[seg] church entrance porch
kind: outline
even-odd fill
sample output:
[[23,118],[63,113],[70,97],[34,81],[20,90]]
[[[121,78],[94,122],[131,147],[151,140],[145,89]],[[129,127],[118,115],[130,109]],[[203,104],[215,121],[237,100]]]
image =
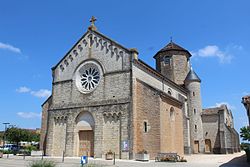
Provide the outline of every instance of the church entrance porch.
[[82,131],[79,131],[79,155],[77,156],[81,156],[85,155],[90,156],[94,156],[94,134],[93,130],[86,130]]
[[91,113],[86,111],[84,111],[79,114],[76,119],[76,126],[75,137],[76,139],[75,152],[77,156],[94,156],[94,136],[95,122],[93,117]]

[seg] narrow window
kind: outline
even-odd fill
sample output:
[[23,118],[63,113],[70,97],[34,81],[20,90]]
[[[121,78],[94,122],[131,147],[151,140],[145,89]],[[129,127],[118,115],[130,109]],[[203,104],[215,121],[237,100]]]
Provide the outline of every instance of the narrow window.
[[194,109],[194,114],[196,114],[196,109]]
[[195,132],[197,132],[197,125],[195,125]]
[[171,59],[170,57],[166,56],[164,58],[164,63],[168,65],[170,65]]
[[175,120],[175,116],[174,109],[172,106],[170,109],[170,120],[173,121]]
[[144,121],[143,125],[144,123],[144,131],[145,133],[148,132],[148,126],[146,121]]
[[195,92],[193,92],[193,96],[195,96]]

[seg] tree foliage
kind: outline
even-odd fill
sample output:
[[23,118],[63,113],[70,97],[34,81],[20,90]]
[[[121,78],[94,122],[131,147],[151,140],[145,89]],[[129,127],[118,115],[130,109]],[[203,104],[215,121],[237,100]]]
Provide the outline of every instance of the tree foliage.
[[4,132],[0,132],[0,140],[3,140]]
[[11,127],[6,130],[5,136],[7,141],[18,144],[21,141],[25,141],[29,142],[33,141],[38,142],[40,137],[41,136],[33,131],[28,130],[24,129],[21,129],[17,127]]
[[242,137],[242,139],[246,141],[250,141],[250,127],[242,127],[240,130],[240,137]]

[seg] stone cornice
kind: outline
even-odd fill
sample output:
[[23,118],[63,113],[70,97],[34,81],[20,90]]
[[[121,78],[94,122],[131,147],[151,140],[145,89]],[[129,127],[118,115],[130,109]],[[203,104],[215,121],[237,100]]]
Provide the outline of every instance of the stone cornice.
[[[105,76],[116,74],[128,73],[132,71],[130,70],[120,70],[118,71],[107,72],[102,75]],[[68,82],[72,82],[74,80],[70,79],[69,80],[65,80],[54,82],[51,84],[55,85]]]
[[101,101],[89,102],[85,104],[76,104],[70,103],[72,104],[67,104],[61,105],[63,104],[57,105],[53,105],[48,109],[51,110],[63,110],[79,108],[80,108],[97,107],[113,105],[126,104],[131,102],[130,98],[126,98],[122,99],[108,100]]

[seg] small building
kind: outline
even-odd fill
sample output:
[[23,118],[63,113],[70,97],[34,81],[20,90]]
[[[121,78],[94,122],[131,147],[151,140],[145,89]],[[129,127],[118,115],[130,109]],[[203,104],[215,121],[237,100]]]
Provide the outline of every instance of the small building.
[[202,117],[203,129],[205,144],[205,153],[215,153],[224,154],[238,152],[240,151],[239,144],[239,135],[235,129],[234,128],[233,116],[231,110],[227,108],[226,104],[219,107],[204,109],[203,108]]

